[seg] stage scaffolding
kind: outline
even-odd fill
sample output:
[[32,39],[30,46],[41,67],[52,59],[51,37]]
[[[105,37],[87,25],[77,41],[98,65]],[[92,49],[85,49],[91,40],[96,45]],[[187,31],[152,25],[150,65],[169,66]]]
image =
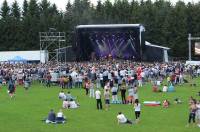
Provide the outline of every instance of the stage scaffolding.
[[[55,28],[49,28],[49,31],[47,32],[39,32],[40,42],[40,56],[41,58],[42,51],[47,51],[48,53],[48,57],[45,58],[49,58],[45,61],[48,62],[48,60],[52,61],[56,61],[58,65],[60,61],[61,62],[59,58],[61,57],[58,57],[62,54],[60,50],[61,48],[66,46],[66,37],[65,32],[57,32]],[[55,50],[56,49],[58,50]]]

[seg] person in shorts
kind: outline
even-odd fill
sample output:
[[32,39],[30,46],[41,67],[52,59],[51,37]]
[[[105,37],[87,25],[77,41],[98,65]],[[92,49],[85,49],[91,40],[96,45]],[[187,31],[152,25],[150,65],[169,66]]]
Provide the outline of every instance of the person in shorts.
[[108,110],[110,103],[110,93],[108,89],[106,89],[104,93],[105,103],[105,110]]
[[111,88],[112,96],[112,103],[118,103],[118,97],[117,92],[118,90],[116,86],[114,86]]

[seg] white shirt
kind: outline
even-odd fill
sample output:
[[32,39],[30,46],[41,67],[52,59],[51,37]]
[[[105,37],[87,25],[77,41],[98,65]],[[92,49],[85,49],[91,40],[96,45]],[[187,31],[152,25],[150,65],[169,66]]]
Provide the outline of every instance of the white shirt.
[[200,116],[200,104],[198,104],[196,105],[197,109],[197,114],[199,114]]
[[141,104],[139,102],[137,106],[137,104],[134,104],[134,107],[135,111],[141,111]]
[[57,115],[57,117],[63,117],[63,113],[62,112],[58,112]]
[[163,92],[167,92],[168,87],[166,86],[163,87]]
[[61,93],[60,91],[59,96],[61,99],[66,99],[66,95],[62,92]]
[[76,103],[74,102],[76,101],[70,101],[69,105],[70,103],[70,108],[77,108],[78,107]]
[[134,96],[134,89],[130,88],[128,91],[129,96]]
[[95,90],[95,98],[97,99],[101,99],[101,93],[98,89],[96,92]]
[[117,120],[118,118],[119,123],[126,123],[127,121],[126,116],[125,118],[124,114],[119,114],[121,115],[117,115]]
[[118,88],[117,90],[117,87],[112,87],[111,92],[117,92]]
[[83,79],[82,75],[79,75],[78,77],[78,81],[81,82],[83,81]]
[[103,80],[103,74],[101,73],[99,74],[100,80]]
[[112,77],[111,73],[108,73],[108,79],[110,79],[111,81]]

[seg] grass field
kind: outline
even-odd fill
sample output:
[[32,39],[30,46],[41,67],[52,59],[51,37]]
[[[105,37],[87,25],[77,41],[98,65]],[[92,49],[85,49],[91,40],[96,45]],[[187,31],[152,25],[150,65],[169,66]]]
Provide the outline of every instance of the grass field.
[[145,100],[153,100],[162,101],[167,98],[171,103],[175,97],[179,97],[183,100],[183,104],[177,105],[172,105],[167,109],[160,107],[152,107],[142,106],[141,123],[134,125],[118,125],[116,120],[116,116],[119,111],[121,111],[130,119],[135,119],[133,108],[131,105],[111,105],[110,111],[98,111],[96,108],[96,104],[95,100],[85,96],[85,90],[76,88],[71,90],[72,95],[76,96],[81,106],[80,108],[73,110],[64,110],[64,113],[68,120],[66,124],[61,124],[57,125],[53,124],[46,124],[40,120],[48,115],[49,110],[53,108],[57,112],[61,107],[62,101],[58,100],[58,95],[60,88],[56,86],[50,87],[52,88],[47,88],[40,84],[34,83],[29,91],[25,91],[22,87],[17,86],[16,98],[12,100],[8,97],[7,88],[4,86],[0,91],[0,132],[66,132],[64,131],[73,132],[131,132],[129,131],[141,132],[196,132],[200,131],[200,128],[195,126],[185,127],[187,123],[188,117],[188,99],[191,95],[198,99],[200,99],[196,94],[200,90],[199,83],[197,87],[189,87],[189,84],[185,84],[184,86],[176,86],[176,92],[172,93],[152,93],[150,85],[146,85],[139,89],[139,96],[141,103]]

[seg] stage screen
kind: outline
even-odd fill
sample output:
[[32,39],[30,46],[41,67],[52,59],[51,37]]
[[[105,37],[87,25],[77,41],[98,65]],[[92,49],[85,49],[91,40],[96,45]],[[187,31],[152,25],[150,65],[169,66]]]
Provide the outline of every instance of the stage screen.
[[93,57],[90,56],[95,56],[97,59],[106,57],[111,56],[114,58],[124,59],[128,59],[141,60],[141,54],[143,43],[143,37],[140,33],[140,25],[128,26],[112,26],[108,25],[110,26],[105,25],[107,26],[96,26],[98,27],[92,26],[87,26],[77,27],[76,30],[76,43],[75,47],[77,54],[77,58],[80,60],[89,60]]
[[122,33],[108,32],[97,32],[95,33],[90,33],[89,38],[97,57],[100,57],[111,56],[114,58],[122,58],[126,59],[137,58],[140,56],[138,51],[135,49],[140,48],[136,45],[136,41],[135,34],[130,32],[131,33],[127,33],[121,32]]
[[200,42],[196,42],[195,45],[195,55],[200,55]]

